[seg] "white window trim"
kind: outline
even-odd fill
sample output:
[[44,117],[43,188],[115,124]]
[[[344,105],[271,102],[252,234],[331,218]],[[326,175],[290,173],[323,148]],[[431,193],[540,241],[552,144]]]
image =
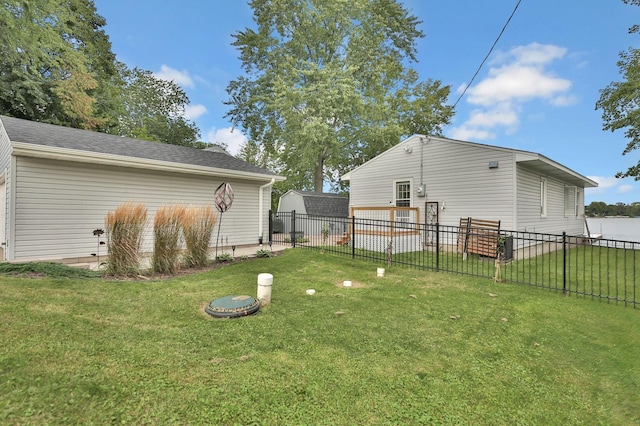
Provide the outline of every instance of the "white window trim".
[[395,179],[393,182],[392,192],[393,196],[393,206],[396,206],[396,203],[398,199],[397,195],[397,185],[398,183],[407,182],[409,183],[409,197],[410,207],[413,206],[413,184],[412,179],[408,178],[404,178],[406,179]]
[[576,196],[575,207],[575,216],[578,217],[582,214],[582,210],[580,206],[584,204],[580,203],[581,197],[581,193],[582,189],[578,187],[576,187],[575,196]]
[[[578,215],[578,187],[570,185],[564,185],[564,218],[577,217]],[[567,192],[568,190],[573,192],[572,200],[573,204],[572,208],[567,205]]]
[[540,180],[540,218],[547,218],[548,208],[548,181],[546,177],[541,177]]
[[[393,180],[393,187],[392,189],[393,199],[392,203],[393,207],[398,207],[397,204],[398,197],[397,190],[397,184],[400,183],[408,182],[409,186],[409,206],[407,207],[412,207],[414,202],[413,197],[413,182],[411,178],[405,178],[403,179],[397,179]],[[399,222],[409,222],[411,214],[409,212],[405,212],[407,213],[406,217],[403,216],[399,217],[396,213],[395,220]]]

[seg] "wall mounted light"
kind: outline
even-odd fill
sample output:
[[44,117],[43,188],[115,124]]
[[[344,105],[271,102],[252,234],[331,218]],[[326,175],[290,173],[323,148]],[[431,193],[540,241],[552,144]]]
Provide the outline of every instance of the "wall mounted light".
[[412,148],[409,146],[408,146],[404,147],[404,149],[405,153],[410,154],[412,153]]

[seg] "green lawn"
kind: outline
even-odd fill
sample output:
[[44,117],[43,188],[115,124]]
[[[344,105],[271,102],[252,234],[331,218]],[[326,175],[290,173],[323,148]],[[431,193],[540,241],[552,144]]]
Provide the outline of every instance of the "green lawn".
[[[292,249],[277,257],[238,262],[207,272],[160,281],[108,281],[97,278],[40,278],[0,277],[0,423],[5,424],[269,424],[316,424],[339,425],[370,424],[559,424],[638,424],[640,420],[640,310],[508,283],[495,283],[489,279],[392,267],[382,279],[375,276],[379,265],[312,250]],[[254,316],[237,319],[214,319],[203,313],[203,307],[213,299],[232,294],[256,294],[257,275],[265,271],[274,275],[272,302]],[[355,282],[352,288],[340,287],[343,279]],[[304,292],[311,287],[318,292],[311,297]]]

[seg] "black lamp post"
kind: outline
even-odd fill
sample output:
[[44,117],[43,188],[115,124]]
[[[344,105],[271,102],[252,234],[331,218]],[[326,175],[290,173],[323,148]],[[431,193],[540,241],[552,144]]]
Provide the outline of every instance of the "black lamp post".
[[96,229],[93,231],[93,235],[96,236],[97,236],[98,241],[97,250],[97,255],[98,267],[100,264],[100,245],[102,245],[105,243],[101,241],[100,240],[100,236],[104,234],[104,230],[102,229]]

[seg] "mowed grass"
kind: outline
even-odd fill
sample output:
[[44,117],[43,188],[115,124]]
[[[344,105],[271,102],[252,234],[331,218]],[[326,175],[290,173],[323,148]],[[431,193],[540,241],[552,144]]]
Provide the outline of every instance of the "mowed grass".
[[[640,310],[513,284],[497,283],[487,279],[393,267],[381,278],[376,278],[376,264],[304,249],[292,249],[277,257],[238,262],[203,273],[154,281],[108,281],[97,278],[0,278],[0,423],[7,424],[296,424],[352,425],[357,424],[638,424],[640,413]],[[213,319],[202,311],[212,299],[233,294],[256,294],[258,273],[273,273],[272,303],[253,316],[235,319]],[[350,289],[340,286],[345,279],[355,283]],[[310,287],[317,291],[312,297],[304,293]]]

